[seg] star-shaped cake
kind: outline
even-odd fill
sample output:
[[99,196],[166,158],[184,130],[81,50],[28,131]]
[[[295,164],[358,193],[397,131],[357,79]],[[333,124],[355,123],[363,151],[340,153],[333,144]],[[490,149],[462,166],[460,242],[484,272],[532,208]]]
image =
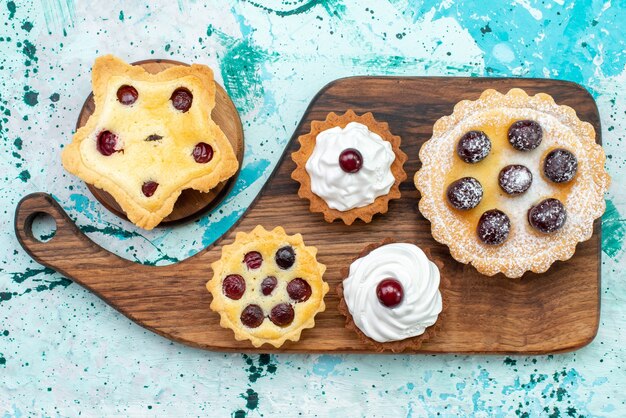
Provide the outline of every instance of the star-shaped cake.
[[92,72],[92,77],[95,111],[86,124],[78,130],[62,155],[63,164],[66,169],[86,182],[111,194],[127,215],[128,219],[139,227],[152,229],[171,213],[179,196],[184,189],[192,188],[203,192],[207,192],[236,173],[239,166],[234,150],[223,132],[210,116],[215,104],[215,86],[212,69],[203,65],[175,66],[156,74],[150,74],[141,67],[130,65],[111,55],[96,58]]

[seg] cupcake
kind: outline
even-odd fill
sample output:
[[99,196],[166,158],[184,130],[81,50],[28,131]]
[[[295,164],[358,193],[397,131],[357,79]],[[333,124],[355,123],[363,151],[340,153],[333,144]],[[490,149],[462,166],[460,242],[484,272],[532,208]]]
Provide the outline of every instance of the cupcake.
[[256,348],[266,343],[278,348],[287,340],[299,341],[302,330],[315,327],[315,315],[325,310],[324,297],[330,288],[322,278],[326,267],[316,260],[317,249],[312,246],[305,246],[301,234],[287,235],[282,227],[277,227],[269,232],[259,225],[249,233],[237,232],[234,244],[223,246],[221,259],[211,264],[214,273],[213,277],[206,285],[213,298],[209,308],[221,315],[220,326],[233,330],[236,341],[249,340]]
[[395,352],[419,349],[423,342],[434,336],[440,327],[442,313],[444,306],[440,288],[441,280],[438,268],[418,246],[407,243],[395,243],[388,239],[380,243],[367,246],[348,268],[344,268],[341,275],[346,278],[339,284],[337,291],[340,299],[339,310],[346,318],[346,327],[355,331],[361,340],[379,352],[389,350]]
[[300,149],[292,154],[292,158],[296,165],[291,177],[300,183],[299,196],[310,201],[310,212],[322,213],[328,223],[340,218],[345,224],[350,225],[358,218],[369,224],[376,213],[387,213],[389,200],[400,198],[399,184],[407,178],[403,165],[408,158],[400,149],[400,137],[392,135],[386,123],[376,121],[370,112],[358,117],[351,109],[339,116],[331,112],[324,121],[312,121],[310,133],[299,137]]
[[596,134],[592,125],[579,119],[571,107],[556,104],[552,96],[542,93],[531,96],[520,89],[512,89],[505,94],[486,89],[476,101],[463,100],[457,104],[452,115],[443,117],[435,123],[432,138],[424,143],[419,153],[422,166],[415,176],[415,184],[421,195],[419,210],[430,222],[434,239],[449,247],[451,255],[459,262],[471,264],[482,274],[491,276],[500,273],[509,278],[520,278],[528,271],[543,273],[557,260],[566,261],[574,255],[577,244],[592,237],[595,221],[605,210],[604,195],[610,185],[610,178],[604,167],[605,154],[600,144],[596,144]]

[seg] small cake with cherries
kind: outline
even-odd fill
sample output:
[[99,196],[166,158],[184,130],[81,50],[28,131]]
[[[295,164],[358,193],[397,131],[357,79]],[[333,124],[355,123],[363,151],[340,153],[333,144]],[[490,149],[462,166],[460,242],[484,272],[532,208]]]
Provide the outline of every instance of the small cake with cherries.
[[390,350],[394,352],[419,349],[424,341],[434,336],[440,325],[439,319],[443,309],[443,301],[440,289],[440,274],[438,268],[418,246],[406,243],[395,243],[390,240],[386,240],[382,243],[368,246],[350,266],[342,271],[343,282],[338,286],[337,291],[340,298],[339,310],[346,318],[346,327],[355,331],[360,339],[378,351]]
[[150,74],[140,67],[128,64],[110,55],[97,58],[93,66],[92,75],[95,110],[84,127],[80,128],[62,154],[63,165],[71,173],[112,195],[132,223],[146,229],[152,229],[171,213],[182,190],[190,188],[207,192],[236,173],[239,165],[232,146],[220,128],[210,116],[215,103],[216,88],[211,69],[203,65],[175,66],[156,74]]
[[324,122],[312,121],[310,133],[299,137],[300,149],[291,156],[297,167],[292,174],[292,178],[300,183],[299,196],[310,201],[310,212],[321,212],[328,223],[338,219],[350,226],[357,218],[369,223],[376,213],[387,213],[389,200],[400,198],[399,184],[407,178],[402,166],[408,157],[400,149],[400,138],[391,134],[386,123],[377,122],[370,112],[358,117],[352,110],[340,116],[330,113]]
[[415,183],[421,194],[419,209],[431,223],[433,237],[450,248],[451,255],[458,261],[474,265],[481,274],[492,275],[500,273],[513,278],[521,277],[526,271],[544,272],[557,260],[568,260],[574,253],[576,245],[592,237],[594,220],[601,216],[605,208],[604,195],[611,181],[604,168],[605,156],[602,147],[595,142],[595,131],[591,124],[581,121],[570,107],[557,105],[551,96],[541,93],[530,97],[521,89],[512,89],[506,95],[487,89],[477,101],[462,101],[455,106],[453,115],[438,119],[433,130],[433,137],[422,146],[419,154],[423,166],[415,175]]
[[220,326],[233,330],[236,340],[250,340],[256,348],[266,343],[279,347],[287,340],[298,341],[303,329],[314,327],[316,314],[325,310],[324,297],[329,289],[328,284],[322,280],[326,267],[316,260],[317,248],[310,246],[305,246],[301,234],[287,235],[281,226],[267,232],[260,224],[250,233],[237,232],[234,244],[223,246],[221,259],[212,264],[213,278],[207,282],[207,288],[213,297],[210,308],[221,316]]

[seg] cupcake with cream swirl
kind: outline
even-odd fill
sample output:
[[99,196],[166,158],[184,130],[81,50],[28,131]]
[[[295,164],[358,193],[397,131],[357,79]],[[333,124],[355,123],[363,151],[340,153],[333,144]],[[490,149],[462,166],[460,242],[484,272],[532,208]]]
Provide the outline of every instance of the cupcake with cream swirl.
[[296,164],[296,168],[292,173],[291,177],[300,183],[299,196],[310,201],[309,211],[322,213],[328,223],[340,218],[345,224],[350,225],[358,218],[369,224],[376,213],[387,213],[389,201],[400,197],[399,184],[407,178],[403,166],[407,159],[406,154],[400,150],[401,139],[390,132],[388,124],[376,121],[371,112],[359,116],[349,109],[344,115],[330,113],[324,121],[311,121],[311,132],[299,137],[300,149],[292,154],[292,159]]
[[377,351],[390,350],[394,352],[400,352],[407,349],[416,350],[420,348],[422,342],[433,336],[435,331],[440,325],[439,321],[443,308],[443,298],[440,290],[441,278],[438,268],[418,246],[406,243],[394,243],[386,239],[382,244],[369,245],[352,264],[348,269],[344,269],[344,279],[337,289],[341,299],[339,309],[347,318],[346,326],[353,329],[363,341],[376,347]]

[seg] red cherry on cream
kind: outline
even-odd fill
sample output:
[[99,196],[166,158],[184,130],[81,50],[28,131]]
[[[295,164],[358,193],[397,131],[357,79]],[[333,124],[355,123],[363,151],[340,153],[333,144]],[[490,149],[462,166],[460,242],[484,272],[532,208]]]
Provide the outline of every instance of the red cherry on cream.
[[339,157],[339,164],[342,170],[348,173],[354,173],[358,172],[361,168],[363,164],[363,158],[361,153],[357,150],[353,148],[349,148],[342,151]]
[[380,302],[386,307],[391,308],[398,306],[402,302],[403,298],[403,288],[400,282],[393,278],[386,278],[379,283],[376,289],[377,296]]

